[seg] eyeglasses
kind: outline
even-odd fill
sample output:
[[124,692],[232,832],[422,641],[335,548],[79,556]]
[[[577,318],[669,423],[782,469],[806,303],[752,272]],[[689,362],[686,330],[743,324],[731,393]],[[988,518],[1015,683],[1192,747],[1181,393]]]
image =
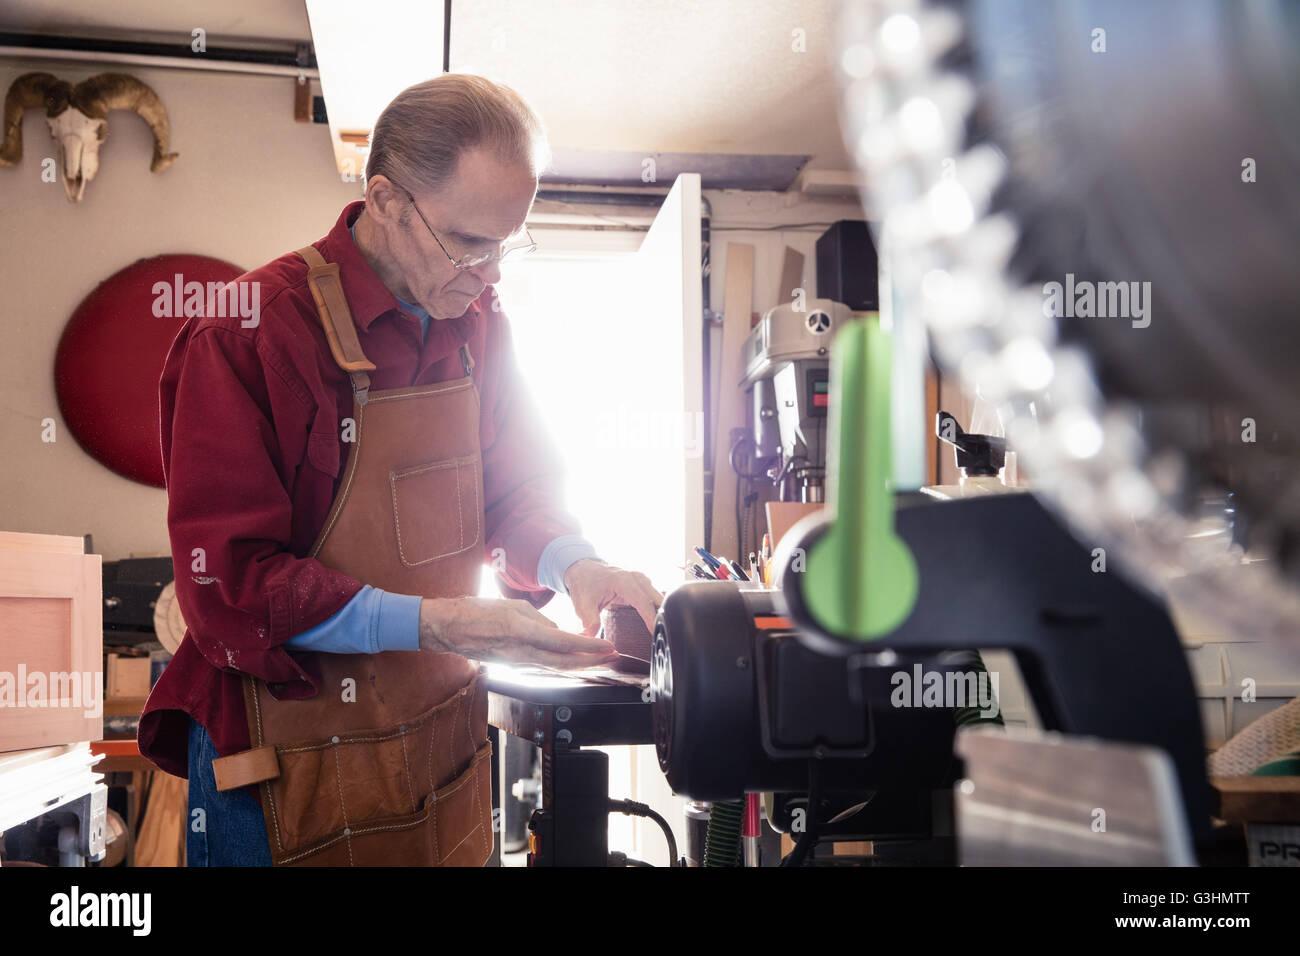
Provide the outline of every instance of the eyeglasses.
[[424,217],[410,192],[402,189],[421,220],[435,240],[439,247],[451,262],[457,271],[465,271],[494,261],[502,263],[517,260],[534,251],[538,246],[526,229],[521,230],[520,240],[511,245],[505,246],[514,236],[499,244],[497,252],[461,256],[459,259],[453,257]]

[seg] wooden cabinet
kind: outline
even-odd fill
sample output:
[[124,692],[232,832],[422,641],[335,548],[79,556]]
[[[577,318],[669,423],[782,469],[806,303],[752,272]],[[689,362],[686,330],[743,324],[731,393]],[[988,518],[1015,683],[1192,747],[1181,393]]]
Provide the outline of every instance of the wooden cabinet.
[[102,557],[85,554],[82,538],[0,531],[0,752],[102,739],[104,680],[102,668]]

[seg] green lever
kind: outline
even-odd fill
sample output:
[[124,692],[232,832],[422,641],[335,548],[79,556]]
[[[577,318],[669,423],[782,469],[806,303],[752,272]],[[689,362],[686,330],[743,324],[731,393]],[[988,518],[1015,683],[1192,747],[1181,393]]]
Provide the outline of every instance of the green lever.
[[802,596],[809,613],[827,633],[849,640],[868,641],[892,632],[908,617],[917,599],[918,577],[915,559],[906,544],[895,534],[890,419],[891,350],[888,335],[880,329],[876,315],[849,324],[840,331],[831,351],[829,442],[827,457],[829,527],[806,552],[806,573],[800,576]]

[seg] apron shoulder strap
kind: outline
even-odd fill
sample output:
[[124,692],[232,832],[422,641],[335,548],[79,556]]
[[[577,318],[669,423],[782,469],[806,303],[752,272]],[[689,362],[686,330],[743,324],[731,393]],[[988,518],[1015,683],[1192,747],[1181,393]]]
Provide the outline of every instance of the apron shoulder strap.
[[308,245],[296,252],[309,265],[308,282],[333,357],[337,364],[352,377],[354,391],[360,403],[365,404],[370,382],[368,373],[377,368],[365,355],[360,345],[350,310],[342,288],[337,263],[328,263],[313,246]]

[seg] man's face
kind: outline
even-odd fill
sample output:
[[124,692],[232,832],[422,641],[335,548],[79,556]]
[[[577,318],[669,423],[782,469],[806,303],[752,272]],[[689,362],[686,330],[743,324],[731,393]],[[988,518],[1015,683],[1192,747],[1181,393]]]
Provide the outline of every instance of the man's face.
[[[490,151],[475,149],[463,152],[453,179],[439,192],[412,191],[415,209],[403,188],[397,189],[399,215],[406,219],[406,226],[394,223],[397,235],[390,237],[390,250],[415,302],[423,306],[435,320],[461,316],[486,287],[500,279],[498,263],[493,262],[457,271],[448,255],[454,259],[498,251],[501,242],[521,230],[536,194],[537,181],[524,166],[504,164]],[[430,229],[446,248],[445,255]]]

